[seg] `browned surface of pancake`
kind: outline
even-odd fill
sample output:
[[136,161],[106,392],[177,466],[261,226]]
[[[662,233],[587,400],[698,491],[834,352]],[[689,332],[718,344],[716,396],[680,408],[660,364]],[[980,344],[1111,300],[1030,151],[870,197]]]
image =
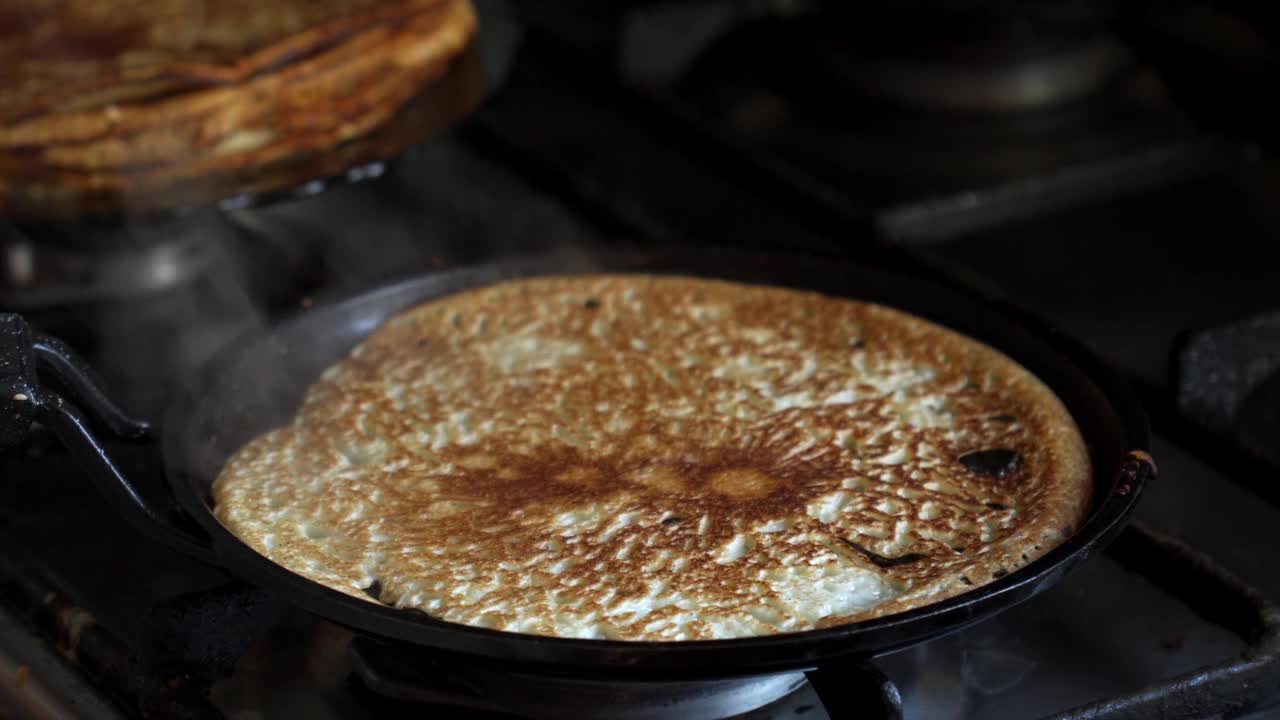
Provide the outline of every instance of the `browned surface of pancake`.
[[[425,87],[443,75],[474,35],[476,19],[468,0],[327,0],[272,3],[165,0],[151,3],[21,0],[0,11],[0,96],[0,209],[79,206],[94,209],[115,203],[129,209],[154,206],[169,185],[266,165],[351,142],[382,126]],[[302,168],[293,182],[310,179]]]
[[[531,633],[640,640],[690,640],[795,631],[900,611],[958,594],[1039,557],[1075,530],[1088,508],[1091,479],[1083,441],[1065,409],[1048,388],[1005,356],[970,339],[896,310],[811,293],[689,278],[580,276],[525,280],[474,290],[425,304],[390,321],[312,386],[294,424],[259,437],[230,460],[214,488],[218,518],[251,546],[287,568],[360,598],[371,585],[386,604],[419,608],[445,620]],[[975,472],[972,452],[1001,450],[1000,473]]]

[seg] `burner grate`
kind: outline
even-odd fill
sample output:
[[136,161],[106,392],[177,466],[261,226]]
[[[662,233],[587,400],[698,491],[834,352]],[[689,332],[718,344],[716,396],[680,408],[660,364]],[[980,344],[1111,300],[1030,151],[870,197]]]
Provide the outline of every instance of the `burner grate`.
[[[134,708],[144,717],[221,718],[207,696],[216,679],[230,675],[245,649],[283,618],[284,605],[262,592],[236,584],[179,597],[152,612],[142,642],[134,648],[97,624],[89,612],[73,603],[59,584],[10,552],[0,559],[0,592],[6,602],[83,674],[123,707]],[[1123,718],[1193,718],[1237,715],[1265,707],[1280,696],[1280,608],[1213,560],[1178,541],[1135,523],[1107,551],[1116,562],[1176,597],[1203,618],[1229,630],[1249,644],[1242,654],[1133,692],[1048,716],[1045,720],[1109,720]],[[351,644],[354,672],[372,692],[399,700],[446,708],[538,718],[564,716],[566,701],[602,710],[602,716],[623,718],[723,718],[764,706],[803,687],[804,675],[793,674],[706,683],[643,683],[630,686],[547,677],[510,669],[489,671],[443,654],[355,638]],[[878,708],[875,717],[901,718],[901,694],[874,666],[852,661],[828,666],[809,674],[828,717],[840,718]]]
[[1258,710],[1277,700],[1280,689],[1280,608],[1216,562],[1179,541],[1134,522],[1107,551],[1122,566],[1145,577],[1165,591],[1179,598],[1204,619],[1226,628],[1249,644],[1241,655],[1122,696],[1106,699],[1051,716],[1045,720],[1088,720],[1226,717]]

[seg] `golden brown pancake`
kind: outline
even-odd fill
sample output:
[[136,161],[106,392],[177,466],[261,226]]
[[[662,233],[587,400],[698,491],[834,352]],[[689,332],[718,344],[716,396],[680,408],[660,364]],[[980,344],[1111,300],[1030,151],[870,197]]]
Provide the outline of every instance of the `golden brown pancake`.
[[217,518],[255,550],[296,573],[353,596],[428,613],[448,621],[525,633],[630,640],[693,640],[792,632],[864,619],[926,605],[981,585],[1043,555],[1079,527],[1090,501],[1091,475],[1084,444],[1071,416],[1047,387],[1005,355],[966,337],[895,309],[808,292],[681,277],[587,275],[512,281],[431,301],[390,320],[312,385],[293,424],[255,439],[230,459],[214,486]]
[[[161,0],[147,3],[88,0],[18,0],[0,11],[0,160],[0,209],[77,205],[96,210],[115,204],[128,208],[152,207],[171,185],[276,163],[294,156],[341,146],[374,131],[443,72],[472,39],[477,21],[469,0],[289,0],[263,3],[250,0]],[[310,179],[302,169],[295,180]]]

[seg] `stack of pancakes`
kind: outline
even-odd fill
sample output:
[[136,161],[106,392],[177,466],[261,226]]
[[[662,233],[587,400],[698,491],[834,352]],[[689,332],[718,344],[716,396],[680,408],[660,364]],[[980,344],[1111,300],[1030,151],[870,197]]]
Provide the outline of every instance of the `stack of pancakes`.
[[152,207],[194,193],[173,191],[175,187],[234,186],[227,179],[245,171],[336,148],[376,131],[444,72],[474,36],[477,21],[469,0],[288,0],[268,4],[254,0],[159,0],[143,3],[90,0],[19,0],[0,8],[0,164],[0,211],[19,212],[51,207],[106,210]]

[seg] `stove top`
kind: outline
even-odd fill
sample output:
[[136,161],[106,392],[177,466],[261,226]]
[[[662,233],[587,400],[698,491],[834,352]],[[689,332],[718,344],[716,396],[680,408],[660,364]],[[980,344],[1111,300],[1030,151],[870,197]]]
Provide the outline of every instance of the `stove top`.
[[[1059,202],[1064,186],[1018,184],[1040,171],[1010,170],[1004,187],[1055,195],[1012,214],[984,202],[992,185],[960,183],[942,191],[850,208],[839,200],[853,188],[829,180],[849,167],[840,152],[789,152],[786,142],[740,143],[723,135],[719,105],[696,102],[722,81],[635,88],[590,65],[562,26],[533,16],[531,35],[504,91],[455,133],[420,148],[379,178],[288,204],[221,211],[208,224],[241,262],[204,266],[190,278],[130,298],[102,297],[34,309],[27,316],[45,331],[65,335],[93,364],[128,411],[158,418],[173,386],[233,335],[318,300],[416,272],[541,250],[676,243],[760,247],[870,259],[907,258],[926,272],[941,272],[1040,314],[1087,343],[1135,382],[1152,412],[1160,474],[1137,512],[1142,525],[1055,588],[976,627],[845,671],[865,704],[886,703],[899,692],[905,717],[1046,717],[1095,702],[1093,709],[1058,717],[1280,716],[1260,707],[1280,698],[1274,619],[1258,609],[1280,598],[1271,550],[1280,540],[1280,506],[1262,500],[1275,476],[1246,473],[1221,412],[1210,434],[1178,408],[1171,355],[1189,346],[1185,333],[1231,326],[1280,308],[1271,273],[1280,263],[1280,216],[1274,209],[1280,167],[1263,155],[1217,154],[1195,174],[1155,172],[1140,193],[1093,193]],[[684,708],[748,718],[831,717],[801,676],[780,676],[737,686],[646,689],[584,688],[570,678],[550,687],[453,667],[443,676],[423,677],[424,660],[405,662],[354,640],[351,634],[147,541],[109,511],[65,452],[40,432],[22,450],[0,455],[0,702],[33,717],[347,718],[394,712],[438,712],[450,717],[503,717],[493,688],[526,698],[516,713],[555,716],[566,693],[635,713],[686,697]],[[1217,147],[1173,106],[1159,122],[1135,121],[1138,148]],[[154,448],[120,444],[111,451],[147,491],[161,487]],[[937,198],[970,197],[956,224],[935,232],[897,232],[891,219],[909,217],[927,230],[937,219]],[[1121,152],[1094,147],[1071,171],[1101,174]],[[1207,667],[1217,669],[1177,693],[1160,683]],[[1196,687],[1237,678],[1226,695],[1196,694]],[[784,118],[779,126],[792,138],[805,134]]]

